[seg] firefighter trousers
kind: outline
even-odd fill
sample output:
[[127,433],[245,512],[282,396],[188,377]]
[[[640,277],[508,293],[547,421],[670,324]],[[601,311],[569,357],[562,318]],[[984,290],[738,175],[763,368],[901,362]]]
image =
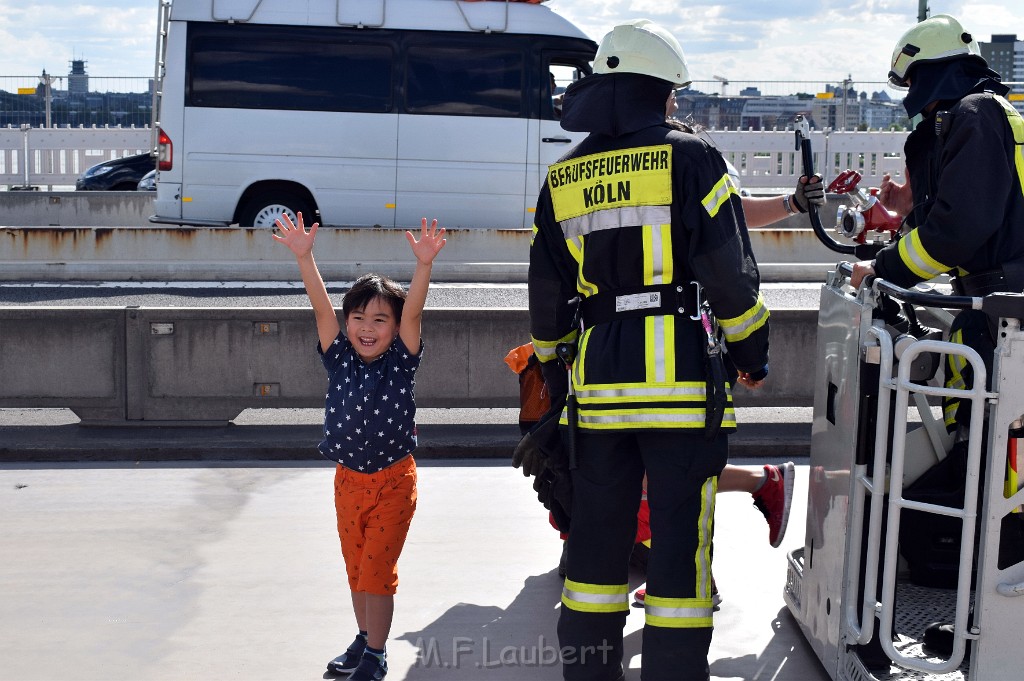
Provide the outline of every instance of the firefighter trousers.
[[705,439],[702,431],[594,432],[578,431],[578,468],[572,472],[573,490],[572,519],[568,539],[567,570],[558,625],[564,678],[571,681],[614,681],[622,675],[624,624],[630,611],[628,573],[644,472],[648,472],[648,499],[653,542],[648,565],[641,680],[646,681],[705,681],[709,678],[708,655],[712,632],[711,556],[716,486],[727,457],[727,437],[721,433],[713,442]]

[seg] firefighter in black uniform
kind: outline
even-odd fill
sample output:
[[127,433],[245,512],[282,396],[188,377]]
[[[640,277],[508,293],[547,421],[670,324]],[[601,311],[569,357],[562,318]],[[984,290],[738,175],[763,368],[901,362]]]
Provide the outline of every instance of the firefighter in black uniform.
[[672,129],[665,122],[665,101],[673,88],[690,82],[682,49],[672,34],[645,19],[615,27],[603,40],[595,58],[594,73],[571,86],[564,95],[562,128],[592,133],[563,159],[551,167],[538,201],[530,261],[529,292],[532,341],[553,398],[568,393],[567,372],[557,357],[559,343],[576,349],[571,375],[579,413],[572,424],[563,413],[565,441],[574,428],[576,447],[566,574],[558,627],[565,679],[621,680],[623,629],[629,609],[628,567],[645,469],[654,543],[649,559],[641,676],[648,681],[710,678],[707,658],[712,632],[711,556],[716,483],[727,457],[727,433],[736,428],[730,385],[737,380],[752,388],[760,386],[768,371],[768,310],[759,292],[759,273],[751,249],[737,190],[720,153],[696,136]]
[[[855,264],[851,283],[858,287],[866,275],[877,275],[905,288],[947,272],[954,275],[954,291],[963,295],[978,296],[997,291],[1024,292],[1024,120],[1004,97],[1008,91],[980,54],[977,44],[956,18],[938,14],[917,24],[901,37],[893,51],[890,85],[909,89],[903,103],[909,116],[924,116],[905,143],[907,182],[901,186],[884,177],[880,194],[882,204],[904,216],[912,229],[902,239],[879,252],[874,261]],[[995,339],[985,315],[978,310],[959,314],[951,330],[951,339],[976,348],[990,369]],[[961,388],[971,385],[970,368],[958,357],[947,363],[947,385]],[[956,400],[944,403],[945,423],[951,431],[967,423],[969,407],[959,410]]]
[[[884,176],[879,197],[883,204],[905,217],[910,230],[900,240],[879,252],[874,261],[856,263],[850,283],[858,288],[866,276],[877,275],[905,288],[947,272],[953,276],[954,293],[978,297],[994,292],[1024,292],[1024,119],[1003,96],[1009,91],[981,55],[977,44],[956,18],[938,14],[915,25],[900,38],[893,51],[889,77],[891,86],[909,89],[903,103],[909,116],[922,118],[905,143],[907,181],[901,185]],[[995,322],[980,311],[960,312],[951,325],[950,340],[970,346],[980,354],[990,378],[996,341]],[[948,397],[943,401],[944,421],[956,442],[950,456],[964,454],[970,423],[970,404]],[[931,653],[948,657],[954,647],[951,624],[935,623],[925,628],[924,647]],[[962,390],[973,386],[973,370],[961,356],[946,355],[945,385]],[[1000,563],[1006,550],[1019,552],[1008,539],[1020,535],[1019,517],[1006,516],[1001,527]]]

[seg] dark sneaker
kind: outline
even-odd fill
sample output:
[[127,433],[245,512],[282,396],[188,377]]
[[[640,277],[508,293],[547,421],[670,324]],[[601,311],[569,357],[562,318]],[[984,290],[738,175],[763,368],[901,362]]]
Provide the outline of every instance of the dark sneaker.
[[[954,644],[954,627],[953,623],[934,622],[925,627],[923,639],[923,648],[926,653],[948,659],[952,655]],[[967,640],[967,646],[965,650],[964,659],[969,661],[971,654],[971,643]],[[973,627],[973,610],[969,615],[967,626],[969,628]]]
[[767,479],[760,489],[752,495],[754,499],[754,505],[761,511],[769,525],[769,541],[772,547],[778,547],[784,538],[788,522],[792,502],[795,473],[795,465],[791,462],[786,462],[780,466],[764,465]]
[[364,652],[359,664],[348,679],[351,681],[381,681],[387,675],[387,665],[386,658],[382,660],[372,653]]
[[352,673],[358,666],[362,658],[364,650],[367,644],[365,638],[361,636],[357,636],[344,653],[335,658],[328,663],[327,668],[327,672],[337,675],[347,675]]

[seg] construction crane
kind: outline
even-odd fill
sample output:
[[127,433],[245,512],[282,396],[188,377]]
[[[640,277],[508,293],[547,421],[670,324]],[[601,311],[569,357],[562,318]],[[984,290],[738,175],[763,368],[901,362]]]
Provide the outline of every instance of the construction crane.
[[729,83],[728,79],[724,77],[716,75],[712,75],[713,78],[718,81],[722,84],[722,90],[721,95],[724,96],[726,95],[726,87]]

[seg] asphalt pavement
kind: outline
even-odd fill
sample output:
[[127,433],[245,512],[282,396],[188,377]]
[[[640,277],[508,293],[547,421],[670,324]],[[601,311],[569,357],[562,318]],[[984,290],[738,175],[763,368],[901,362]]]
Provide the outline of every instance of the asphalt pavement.
[[[28,409],[0,408],[0,462],[150,461],[320,461],[316,446],[322,438],[323,409],[249,409],[227,425],[155,425],[146,422],[122,426],[82,426],[76,416],[67,409]],[[509,459],[520,438],[517,409],[420,409],[417,415],[419,444],[415,455],[420,459]],[[730,453],[735,457],[799,458],[809,456],[811,408],[737,408],[739,429],[730,439]]]
[[[124,463],[0,464],[0,681],[96,680],[289,681],[326,678],[325,663],[343,650],[355,632],[336,533],[332,489],[333,470],[327,463]],[[394,622],[388,648],[391,681],[552,681],[561,678],[555,628],[562,584],[555,570],[561,546],[527,480],[502,462],[478,460],[421,460],[418,509],[402,559]],[[803,545],[807,486],[807,461],[799,461],[792,517],[782,548],[769,548],[766,525],[746,493],[720,494],[716,519],[714,570],[724,601],[716,616],[710,673],[717,680],[827,681],[828,677],[785,606],[782,596],[788,551]],[[635,606],[626,620],[626,680],[639,680],[643,611]],[[630,587],[640,587],[643,576],[633,572]]]

